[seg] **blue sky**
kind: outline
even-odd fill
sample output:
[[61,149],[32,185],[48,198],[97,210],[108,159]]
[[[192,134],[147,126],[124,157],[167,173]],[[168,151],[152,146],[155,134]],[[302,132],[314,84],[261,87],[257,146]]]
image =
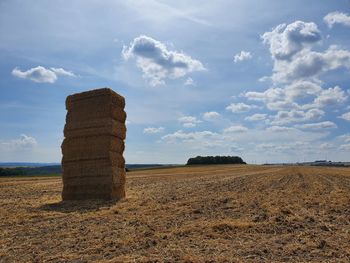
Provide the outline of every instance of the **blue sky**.
[[31,1],[1,0],[0,8],[0,161],[57,162],[61,160],[60,145],[62,141],[66,110],[64,104],[67,95],[100,87],[110,87],[126,98],[127,124],[128,129],[125,155],[127,163],[185,163],[189,157],[200,155],[238,155],[250,163],[307,161],[326,158],[336,161],[348,161],[350,154],[350,41],[350,1],[268,1],[83,1]]

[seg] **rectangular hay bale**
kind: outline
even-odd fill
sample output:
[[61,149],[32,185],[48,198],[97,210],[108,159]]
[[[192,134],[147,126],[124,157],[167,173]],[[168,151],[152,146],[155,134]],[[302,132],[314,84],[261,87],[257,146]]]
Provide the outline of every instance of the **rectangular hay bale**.
[[125,168],[125,161],[123,154],[125,146],[124,141],[126,134],[126,125],[125,127],[126,114],[124,110],[125,104],[125,100],[122,96],[109,89],[105,88],[72,95],[67,97],[66,104],[67,111],[66,124],[64,128],[64,134],[65,138],[61,146],[62,152],[63,187],[62,196],[63,200],[107,199],[118,200],[125,197],[125,181],[126,177]]

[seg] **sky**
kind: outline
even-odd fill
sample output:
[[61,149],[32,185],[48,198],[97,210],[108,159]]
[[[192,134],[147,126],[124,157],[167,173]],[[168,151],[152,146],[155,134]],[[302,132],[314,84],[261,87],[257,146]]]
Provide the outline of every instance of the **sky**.
[[126,98],[127,130],[125,157],[127,163],[185,163],[188,158],[200,155],[237,155],[250,163],[310,161],[324,159],[335,161],[350,161],[350,0],[274,1],[270,0],[214,1],[126,1],[110,0],[36,1],[0,0],[0,162],[60,162],[66,111],[64,102],[67,95],[98,88],[109,87]]

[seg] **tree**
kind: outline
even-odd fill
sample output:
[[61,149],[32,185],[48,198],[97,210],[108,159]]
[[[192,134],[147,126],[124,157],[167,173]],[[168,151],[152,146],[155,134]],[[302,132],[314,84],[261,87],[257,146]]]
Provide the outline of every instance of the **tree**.
[[198,157],[190,158],[188,159],[187,164],[187,165],[191,165],[210,164],[246,164],[241,157],[237,156],[196,156]]

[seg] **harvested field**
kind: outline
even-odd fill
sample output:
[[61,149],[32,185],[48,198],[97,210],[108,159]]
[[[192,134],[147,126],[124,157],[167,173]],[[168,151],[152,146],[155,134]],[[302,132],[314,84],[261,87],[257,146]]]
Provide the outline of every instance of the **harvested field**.
[[60,202],[62,186],[61,178],[0,178],[0,262],[172,262],[176,261],[197,262],[350,262],[350,169],[342,168],[328,168],[220,165],[162,169],[128,172],[126,188],[127,198],[117,203],[97,201],[71,202]]

